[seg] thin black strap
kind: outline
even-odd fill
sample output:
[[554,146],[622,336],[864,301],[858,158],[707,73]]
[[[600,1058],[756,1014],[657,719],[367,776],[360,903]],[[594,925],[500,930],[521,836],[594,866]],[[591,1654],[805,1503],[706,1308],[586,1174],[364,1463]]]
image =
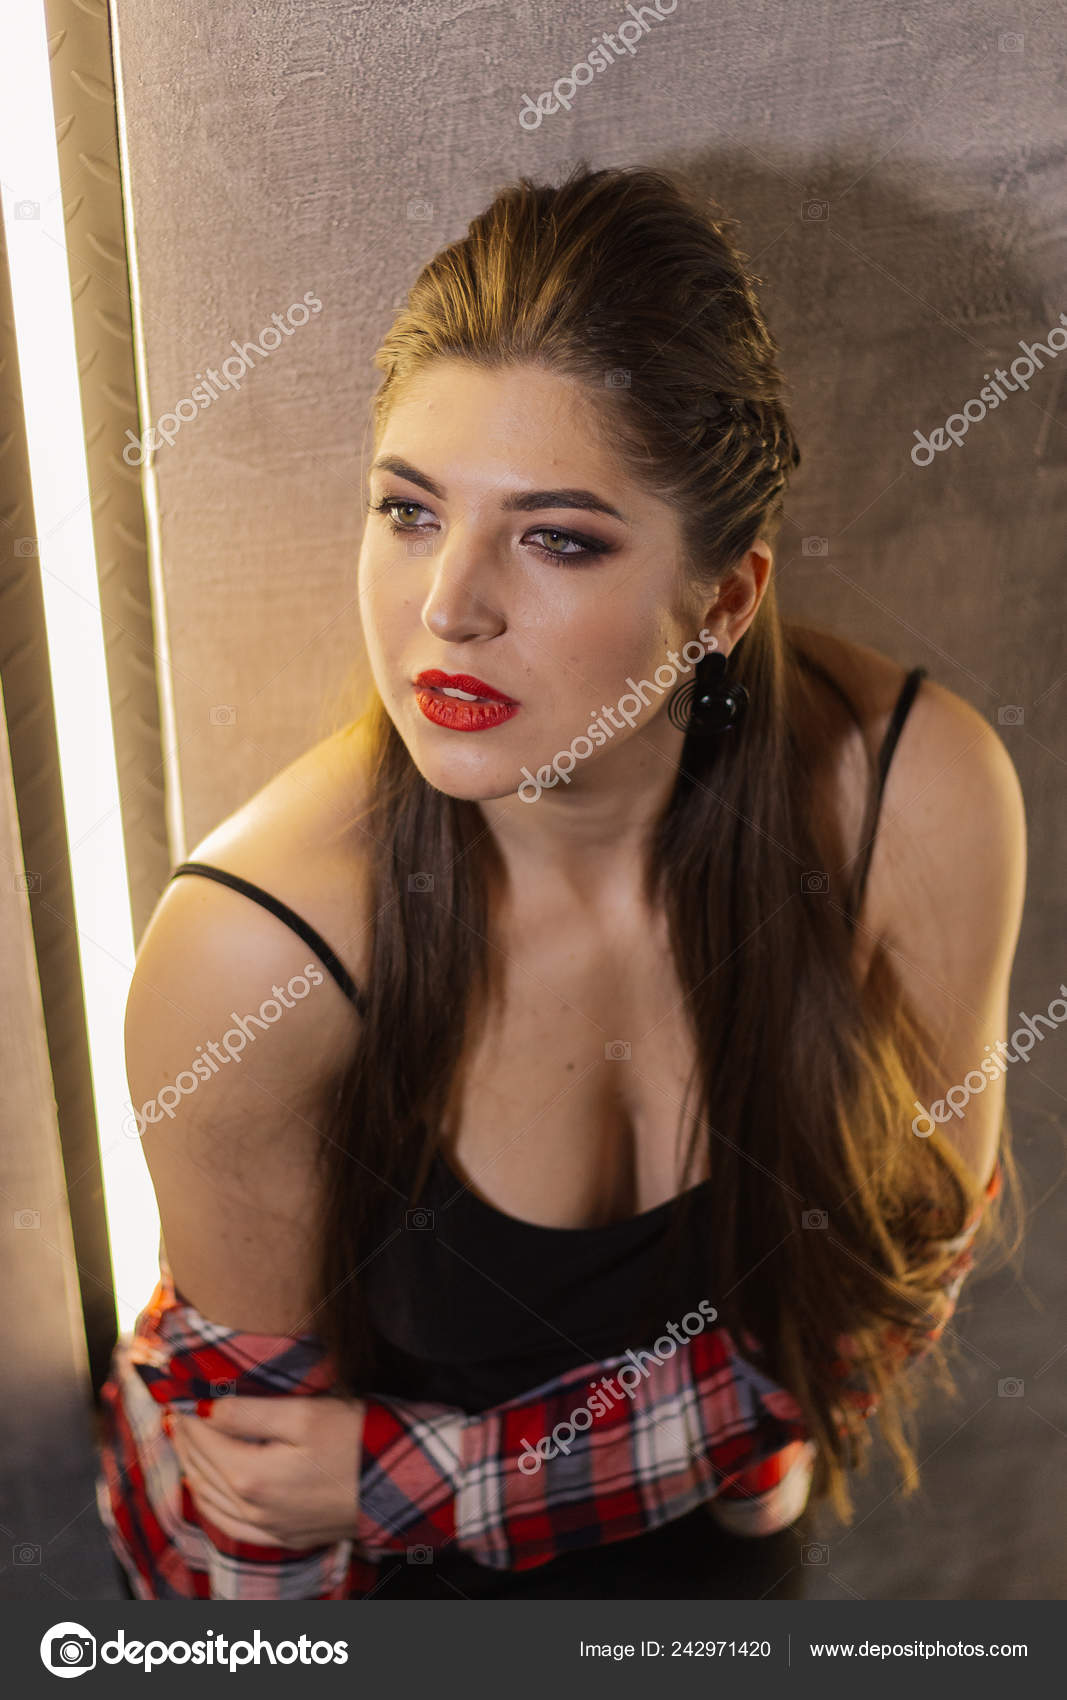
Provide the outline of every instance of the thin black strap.
[[869,817],[860,871],[849,918],[849,925],[853,926],[861,908],[872,857],[887,773],[901,732],[922,678],[927,676],[927,669],[918,665],[907,674],[893,709],[887,729],[878,754],[875,792],[868,811]]
[[320,958],[346,995],[362,1014],[366,1014],[366,999],[332,949],[314,928],[281,900],[244,878],[201,862],[189,861],[178,865],[168,878],[173,879],[184,873],[198,874],[215,880],[247,896],[272,912],[303,939]]

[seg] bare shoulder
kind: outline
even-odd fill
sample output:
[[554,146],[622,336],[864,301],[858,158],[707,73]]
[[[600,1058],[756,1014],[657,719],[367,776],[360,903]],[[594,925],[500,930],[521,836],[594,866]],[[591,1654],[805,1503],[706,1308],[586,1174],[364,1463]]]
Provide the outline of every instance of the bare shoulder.
[[[918,1082],[932,1117],[969,1166],[977,1183],[985,1186],[995,1163],[1004,1109],[1004,1070],[989,1077],[985,1064],[1007,1032],[1010,981],[1025,899],[1027,846],[1024,804],[1018,776],[1004,740],[987,720],[961,696],[926,676],[920,682],[887,771],[857,936],[857,959],[868,964],[875,944],[887,950],[898,985],[936,1050],[931,1075]],[[823,644],[818,658],[853,695],[865,739],[875,749],[883,737],[907,670],[868,649],[836,639]]]
[[[188,875],[167,884],[139,947],[126,1010],[125,1035],[128,1082],[158,1203],[168,1259],[179,1291],[213,1320],[259,1333],[288,1333],[307,1320],[315,1266],[314,1224],[318,1218],[317,1163],[322,1134],[359,1038],[360,1014],[309,943],[260,903],[214,880]],[[366,969],[365,857],[360,854],[360,765],[352,741],[336,735],[306,752],[196,846],[187,860],[203,861],[252,882],[287,905],[316,930],[362,988]]]
[[934,681],[924,680],[889,770],[871,872],[872,922],[889,952],[898,986],[932,1041],[936,1058],[916,1106],[924,1105],[984,1189],[992,1177],[1001,1138],[1005,1103],[1004,1066],[988,1068],[1009,1030],[1010,983],[1025,899],[1027,846],[1023,796],[1014,764],[1000,735],[967,701]]
[[912,952],[922,954],[924,935],[932,972],[969,961],[974,970],[1009,968],[1018,933],[1025,886],[1027,841],[1024,798],[1016,769],[1001,735],[967,700],[935,680],[923,679],[888,769],[871,871],[873,923],[887,939],[905,941]]
[[[356,728],[350,727],[320,741],[286,766],[241,807],[203,838],[186,859],[205,862],[240,876],[275,895],[320,932],[358,985],[363,986],[367,963],[367,839],[359,824],[367,799],[366,750]],[[247,898],[235,897],[227,906],[237,920],[255,907]],[[206,884],[184,878],[174,884]]]
[[[1002,738],[988,721],[960,695],[927,676],[921,679],[893,751],[883,792],[862,917],[868,935],[889,937],[914,930],[917,913],[956,934],[1000,890],[992,912],[1004,911],[1004,930],[1010,931],[1012,910],[1020,900],[1025,863],[1025,822],[1022,795],[1016,770]],[[870,785],[869,762],[880,750],[909,669],[870,647],[814,627],[794,627],[806,651],[830,673],[852,700],[860,723],[853,738],[843,744],[835,770],[838,806],[847,823],[846,842],[864,848],[856,837]]]

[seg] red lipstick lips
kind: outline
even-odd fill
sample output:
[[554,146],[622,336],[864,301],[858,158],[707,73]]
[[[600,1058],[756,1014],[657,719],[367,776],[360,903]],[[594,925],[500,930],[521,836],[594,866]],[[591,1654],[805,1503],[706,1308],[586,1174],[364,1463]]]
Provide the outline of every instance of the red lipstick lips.
[[[426,718],[444,728],[462,731],[477,731],[490,729],[511,718],[521,705],[476,676],[465,674],[450,675],[436,669],[421,671],[414,681],[417,706]],[[460,691],[465,695],[449,695]]]

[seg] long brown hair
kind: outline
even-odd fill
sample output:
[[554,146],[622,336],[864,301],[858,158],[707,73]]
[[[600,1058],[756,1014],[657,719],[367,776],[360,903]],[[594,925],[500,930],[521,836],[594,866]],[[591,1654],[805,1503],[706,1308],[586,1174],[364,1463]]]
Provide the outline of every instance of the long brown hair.
[[[933,1325],[949,1256],[935,1241],[960,1233],[981,1186],[940,1132],[919,1140],[909,1131],[921,1079],[937,1079],[929,1037],[906,1007],[886,952],[877,949],[861,990],[852,963],[856,859],[851,859],[815,793],[854,707],[780,616],[772,581],[729,664],[750,695],[740,735],[686,740],[673,792],[647,846],[646,891],[664,907],[696,1047],[689,1159],[703,1134],[715,1184],[678,1202],[670,1245],[698,1206],[718,1324],[763,1344],[763,1367],[798,1399],[818,1451],[813,1498],[830,1496],[841,1518],[853,1518],[846,1471],[867,1465],[869,1423],[835,1399],[836,1341],[849,1335],[908,1494],[919,1479],[903,1416],[917,1403],[908,1377],[895,1374],[884,1349],[888,1326],[924,1332]],[[375,357],[384,374],[373,408],[375,442],[402,387],[435,357],[461,358],[488,369],[529,361],[586,382],[632,475],[675,504],[694,586],[714,587],[758,539],[777,536],[788,477],[801,460],[783,400],[777,352],[727,220],[668,172],[642,168],[591,170],[581,162],[560,185],[511,184],[422,270]],[[506,875],[480,807],[426,784],[376,693],[352,732],[366,742],[372,928],[365,1022],[322,1147],[323,1212],[318,1321],[346,1391],[374,1392],[375,1357],[359,1273],[380,1246],[397,1199],[417,1199],[460,1089],[462,1063],[495,988],[487,941]],[[409,874],[433,873],[432,902],[408,891]],[[811,1210],[828,1211],[827,1231],[804,1231]],[[950,1392],[944,1340],[930,1354]],[[1002,1152],[1006,1183],[1017,1185],[1006,1132]]]

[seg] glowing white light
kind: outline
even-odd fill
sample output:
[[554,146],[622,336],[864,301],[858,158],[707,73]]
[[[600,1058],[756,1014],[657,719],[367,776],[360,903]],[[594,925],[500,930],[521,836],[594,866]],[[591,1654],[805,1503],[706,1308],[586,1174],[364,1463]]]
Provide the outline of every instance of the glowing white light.
[[122,1130],[129,1109],[123,1049],[123,1015],[135,956],[99,598],[45,21],[40,0],[5,0],[0,7],[0,184],[39,553],[93,1085],[119,1323],[128,1329],[156,1281],[159,1219],[140,1141]]

